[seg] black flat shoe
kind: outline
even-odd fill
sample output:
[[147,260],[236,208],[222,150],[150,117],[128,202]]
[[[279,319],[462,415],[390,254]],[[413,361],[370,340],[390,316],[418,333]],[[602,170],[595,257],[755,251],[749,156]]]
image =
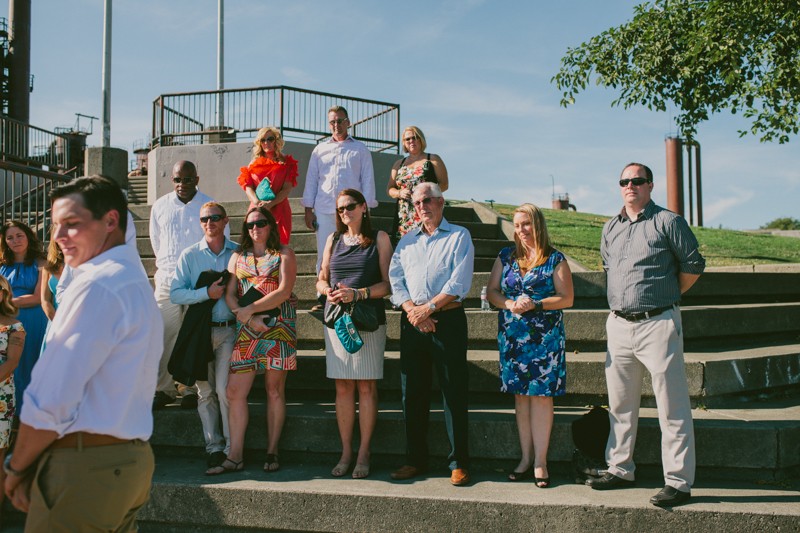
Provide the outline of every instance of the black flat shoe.
[[526,470],[521,472],[513,471],[508,475],[508,480],[514,482],[524,481],[525,480],[534,477],[533,468],[532,466]]
[[691,496],[690,490],[687,492],[681,491],[671,486],[667,485],[654,496],[650,499],[650,503],[656,506],[663,507],[673,507],[688,502]]
[[607,490],[632,487],[635,485],[635,481],[625,480],[608,472],[599,478],[591,478],[586,481],[586,485],[596,490]]

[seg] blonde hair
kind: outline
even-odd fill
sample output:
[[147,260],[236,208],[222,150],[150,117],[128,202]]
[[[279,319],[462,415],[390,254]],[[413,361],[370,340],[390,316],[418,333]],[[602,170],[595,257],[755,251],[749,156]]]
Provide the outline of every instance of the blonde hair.
[[[532,225],[532,233],[534,240],[533,250],[535,256],[530,266],[535,266],[543,263],[553,250],[550,240],[545,219],[541,209],[530,203],[519,205],[513,212],[512,219],[514,214],[521,213],[527,215],[531,221]],[[515,230],[514,236],[515,246],[516,246],[514,255],[519,262],[520,259],[527,263],[528,248],[520,239]]]
[[201,206],[201,210],[204,209],[211,209],[215,208],[222,212],[221,213],[223,217],[227,217],[227,213],[226,210],[223,205],[220,204],[214,201],[211,201],[207,202]]
[[9,282],[4,276],[0,275],[0,289],[2,289],[2,293],[0,295],[0,315],[8,317],[16,317],[18,312],[17,307],[13,304],[12,299],[13,296]]
[[406,153],[409,153],[409,151],[406,147],[406,143],[402,140],[405,136],[405,132],[410,131],[414,133],[417,137],[422,151],[424,152],[427,146],[426,140],[424,135],[420,128],[416,126],[407,126],[403,131],[401,135],[401,141],[403,145],[403,148]]
[[284,158],[282,151],[285,144],[279,129],[273,126],[267,126],[259,130],[256,137],[253,142],[254,146],[252,150],[254,160],[259,157],[265,157],[266,154],[261,145],[261,141],[266,138],[271,134],[275,137],[275,159],[282,162]]
[[47,249],[46,262],[43,268],[47,272],[52,275],[57,274],[61,270],[64,265],[64,259],[63,252],[60,247],[56,242],[54,237],[56,228],[55,225],[51,225],[49,241]]

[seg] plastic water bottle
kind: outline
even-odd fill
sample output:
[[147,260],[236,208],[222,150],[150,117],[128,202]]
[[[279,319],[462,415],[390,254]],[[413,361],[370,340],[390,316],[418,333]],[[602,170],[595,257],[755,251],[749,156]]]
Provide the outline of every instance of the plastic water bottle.
[[490,305],[488,301],[487,292],[487,288],[486,286],[482,287],[480,298],[481,296],[481,310],[490,310]]

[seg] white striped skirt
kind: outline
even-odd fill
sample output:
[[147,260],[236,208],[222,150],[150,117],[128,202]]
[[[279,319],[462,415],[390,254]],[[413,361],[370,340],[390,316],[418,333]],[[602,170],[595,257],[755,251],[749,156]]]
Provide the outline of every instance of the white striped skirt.
[[334,330],[323,326],[324,331],[326,354],[326,376],[331,379],[376,380],[383,378],[383,368],[386,338],[386,325],[381,325],[375,332],[359,332],[364,344],[360,350],[353,354],[348,353],[339,340]]

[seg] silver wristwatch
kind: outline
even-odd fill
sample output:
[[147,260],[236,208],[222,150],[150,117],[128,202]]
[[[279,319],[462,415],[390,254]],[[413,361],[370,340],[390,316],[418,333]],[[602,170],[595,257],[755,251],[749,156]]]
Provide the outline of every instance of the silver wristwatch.
[[431,312],[435,312],[436,310],[436,304],[431,301],[427,305]]
[[26,475],[27,469],[20,471],[15,470],[11,465],[12,454],[8,454],[5,459],[3,463],[3,468],[4,472],[8,475],[13,475],[19,477],[23,477]]

